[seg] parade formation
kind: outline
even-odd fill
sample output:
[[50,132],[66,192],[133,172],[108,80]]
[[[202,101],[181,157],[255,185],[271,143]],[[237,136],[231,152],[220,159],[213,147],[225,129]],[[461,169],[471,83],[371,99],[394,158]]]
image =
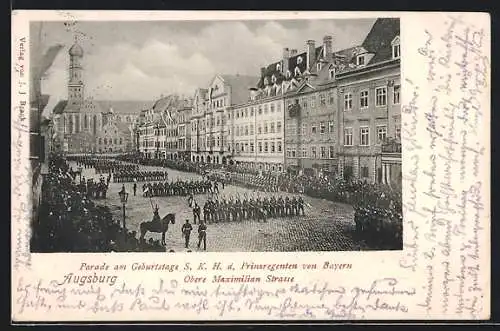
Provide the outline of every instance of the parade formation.
[[[50,232],[52,237],[57,238],[59,231],[70,223],[63,226],[60,222],[70,222],[71,216],[79,220],[72,223],[76,238],[88,238],[93,244],[85,249],[81,239],[76,240],[80,246],[72,247],[71,241],[65,243],[69,250],[92,251],[101,249],[105,251],[172,251],[166,235],[175,225],[176,214],[187,215],[188,225],[181,218],[183,240],[190,236],[192,224],[200,227],[199,236],[200,249],[210,249],[210,242],[207,238],[210,228],[230,224],[244,227],[246,223],[267,224],[282,221],[303,223],[307,219],[314,222],[318,211],[315,205],[322,200],[351,205],[353,209],[352,218],[352,238],[361,242],[368,248],[397,248],[402,246],[402,214],[401,191],[388,187],[359,181],[346,181],[339,178],[295,176],[284,174],[245,172],[235,167],[195,164],[182,160],[175,160],[175,170],[169,170],[172,163],[161,160],[147,160],[138,155],[119,156],[115,159],[89,155],[66,159],[60,154],[52,163],[48,184],[44,185],[44,194],[46,207],[45,224],[48,228],[42,226],[45,217],[41,217],[41,231]],[[146,219],[129,220],[126,232],[120,228],[120,218],[113,215],[108,204],[112,183],[121,183],[121,193],[129,190],[136,199],[145,199],[146,204],[144,208]],[[61,203],[65,204],[64,213],[60,215],[48,211],[59,208]],[[332,227],[336,225],[336,213],[330,213]],[[148,208],[148,204],[152,207],[153,217],[148,219]],[[55,193],[60,184],[64,184],[64,192]],[[169,205],[168,200],[182,198],[174,205]],[[161,240],[155,238],[154,233],[162,233]],[[75,210],[83,213],[81,217],[76,217]],[[117,191],[110,196],[116,201]],[[83,167],[83,173],[73,169]],[[176,175],[170,179],[171,171],[175,171]],[[82,216],[92,226],[82,222]],[[158,203],[165,205],[160,209]],[[101,200],[105,206],[99,206]]]

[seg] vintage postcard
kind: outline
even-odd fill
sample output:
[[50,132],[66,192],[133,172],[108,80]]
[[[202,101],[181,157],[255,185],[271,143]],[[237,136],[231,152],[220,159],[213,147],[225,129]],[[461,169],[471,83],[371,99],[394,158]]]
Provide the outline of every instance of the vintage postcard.
[[369,320],[489,319],[490,313],[490,17],[486,13],[302,12],[199,12],[55,11],[13,11],[11,159],[12,171],[12,322],[116,321]]

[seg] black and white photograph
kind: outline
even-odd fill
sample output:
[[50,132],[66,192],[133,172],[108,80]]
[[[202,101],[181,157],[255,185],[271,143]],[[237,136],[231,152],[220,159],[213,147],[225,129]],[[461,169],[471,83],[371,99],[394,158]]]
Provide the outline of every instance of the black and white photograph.
[[251,20],[39,21],[30,23],[30,157],[32,177],[31,253],[179,252],[297,252],[320,251],[383,251],[403,249],[401,118],[400,18],[376,18]]

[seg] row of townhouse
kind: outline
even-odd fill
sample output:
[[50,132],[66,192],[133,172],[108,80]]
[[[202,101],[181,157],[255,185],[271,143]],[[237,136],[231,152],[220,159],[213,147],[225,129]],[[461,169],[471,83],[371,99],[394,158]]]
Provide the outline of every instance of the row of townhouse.
[[396,183],[401,181],[401,118],[400,95],[401,90],[399,18],[379,18],[375,23],[361,45],[333,52],[333,36],[325,36],[321,45],[317,46],[313,40],[307,40],[304,51],[300,53],[296,50],[285,48],[281,59],[262,68],[259,76],[225,75],[216,75],[207,87],[197,89],[191,104],[185,107],[185,118],[181,121],[173,120],[172,125],[172,138],[165,137],[165,147],[161,142],[162,131],[154,131],[155,126],[161,127],[161,120],[153,117],[159,111],[151,110],[149,124],[143,125],[138,144],[142,152],[149,157],[177,157],[181,151],[187,160],[202,163],[233,164],[255,170],[298,173],[329,174],[365,179],[372,182]]
[[161,98],[155,102],[153,106],[149,109],[142,111],[137,121],[135,130],[137,151],[147,158],[176,159],[189,159],[190,146],[189,145],[189,124],[191,109],[191,100],[172,95]]

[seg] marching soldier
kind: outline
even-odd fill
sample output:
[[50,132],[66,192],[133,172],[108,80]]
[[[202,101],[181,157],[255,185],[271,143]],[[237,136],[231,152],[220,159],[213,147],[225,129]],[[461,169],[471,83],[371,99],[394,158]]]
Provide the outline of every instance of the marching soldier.
[[193,210],[194,224],[196,224],[196,220],[198,219],[198,222],[201,222],[201,220],[200,216],[201,210],[199,206],[195,200]]

